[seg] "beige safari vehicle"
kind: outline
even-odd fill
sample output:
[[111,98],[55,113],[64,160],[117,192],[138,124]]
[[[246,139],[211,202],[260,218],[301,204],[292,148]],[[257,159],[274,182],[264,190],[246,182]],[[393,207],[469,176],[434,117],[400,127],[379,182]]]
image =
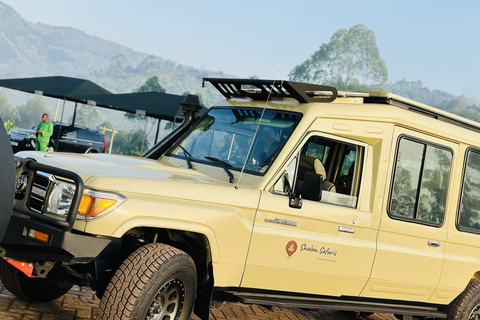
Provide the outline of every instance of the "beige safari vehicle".
[[185,119],[181,126],[140,158],[102,154],[71,154],[23,152],[15,154],[16,186],[13,213],[0,245],[0,278],[5,287],[18,297],[35,301],[49,301],[62,296],[75,284],[92,288],[101,300],[97,319],[189,319],[191,311],[204,320],[209,318],[209,309],[227,301],[296,308],[328,308],[362,313],[381,312],[408,318],[480,319],[480,124],[386,92],[340,92],[331,87],[283,81],[228,79],[206,79],[226,97],[199,118],[198,100],[189,95],[182,105]]

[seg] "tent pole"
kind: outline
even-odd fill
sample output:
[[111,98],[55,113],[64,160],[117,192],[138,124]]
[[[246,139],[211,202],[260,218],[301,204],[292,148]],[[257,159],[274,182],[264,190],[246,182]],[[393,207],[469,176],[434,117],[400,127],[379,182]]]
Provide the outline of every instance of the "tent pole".
[[158,119],[158,121],[156,133],[155,140],[154,144],[157,144],[159,132],[161,121],[161,119]]
[[75,124],[77,109],[77,103],[76,101],[75,105],[73,117],[71,126],[74,126]]
[[54,118],[54,122],[56,122],[58,112],[59,106],[61,99],[58,99],[56,109]]
[[55,142],[55,150],[59,149],[58,148],[59,141],[61,136],[61,132],[63,119],[64,111],[65,106],[66,98],[64,98],[64,101],[62,109],[61,118],[61,119],[58,132],[56,144]]

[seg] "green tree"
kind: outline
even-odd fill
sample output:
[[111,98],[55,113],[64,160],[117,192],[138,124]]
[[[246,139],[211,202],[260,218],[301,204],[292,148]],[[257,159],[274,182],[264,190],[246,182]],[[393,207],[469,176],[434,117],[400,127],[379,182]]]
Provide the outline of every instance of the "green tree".
[[96,129],[97,128],[97,124],[101,121],[101,118],[99,113],[94,106],[88,105],[81,105],[78,109],[76,115],[76,121],[75,119],[76,124],[87,127]]
[[[153,129],[157,125],[158,121],[157,119],[151,118],[143,115],[139,115],[131,113],[125,113],[125,117],[126,117],[128,121],[134,122],[135,127],[139,130],[139,126],[143,126],[143,130],[142,139],[140,145],[140,149],[139,151],[141,155],[145,151],[144,148],[148,143],[146,145],[146,137]],[[146,92],[159,92],[164,93],[167,91],[160,85],[158,76],[153,76],[148,78],[146,82],[140,87],[135,89],[133,93]]]
[[[137,130],[131,129],[130,131],[124,130],[119,130],[115,135],[112,148],[112,153],[119,154],[140,156],[143,152],[142,150],[148,148],[148,141],[144,140],[143,139],[143,133],[141,129]],[[142,139],[144,144],[142,146]]]
[[4,121],[4,126],[6,131],[9,132],[11,128],[16,128],[18,127],[14,126],[15,121],[17,117],[14,118],[14,119],[6,121],[5,123]]
[[135,89],[134,91],[135,93],[142,92],[158,92],[165,93],[166,91],[161,85],[159,82],[159,77],[157,76],[153,76],[149,78],[148,78],[146,82],[140,87]]
[[387,67],[385,62],[381,57],[376,42],[375,33],[364,25],[356,25],[348,29],[340,29],[334,34],[329,42],[320,46],[319,50],[312,54],[310,58],[297,66],[290,72],[289,76],[290,80],[328,85],[332,85],[338,89],[347,90],[382,90],[387,81],[388,75]]
[[6,97],[0,94],[0,119],[1,117],[4,122],[6,122],[15,118],[16,114],[15,110]]
[[42,115],[45,113],[50,113],[44,100],[41,96],[35,96],[27,101],[24,105],[17,106],[18,117],[16,121],[16,125],[20,128],[30,128],[34,126],[39,124],[42,119]]

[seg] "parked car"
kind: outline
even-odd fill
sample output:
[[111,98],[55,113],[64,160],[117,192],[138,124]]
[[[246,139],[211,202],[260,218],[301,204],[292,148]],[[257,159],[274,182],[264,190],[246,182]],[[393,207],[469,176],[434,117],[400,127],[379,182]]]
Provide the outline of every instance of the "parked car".
[[189,96],[182,104],[185,120],[179,127],[140,158],[120,155],[55,153],[48,157],[36,152],[17,152],[17,186],[13,213],[0,246],[0,278],[6,289],[21,298],[36,301],[49,301],[62,296],[75,284],[92,288],[101,300],[96,319],[189,319],[192,311],[202,320],[208,320],[209,309],[227,301],[306,309],[327,308],[358,312],[378,312],[402,315],[404,319],[443,318],[454,320],[480,319],[480,124],[387,92],[339,92],[333,87],[293,82],[252,79],[206,79],[226,97],[197,119],[198,101]]
[[[48,147],[54,148],[53,150],[62,152],[85,153],[104,153],[106,149],[106,140],[104,135],[97,131],[85,127],[66,125],[61,125],[61,133],[59,136],[60,123],[53,123],[53,132]],[[31,129],[11,129],[9,133],[10,143],[14,152],[29,150],[35,150],[36,126]]]

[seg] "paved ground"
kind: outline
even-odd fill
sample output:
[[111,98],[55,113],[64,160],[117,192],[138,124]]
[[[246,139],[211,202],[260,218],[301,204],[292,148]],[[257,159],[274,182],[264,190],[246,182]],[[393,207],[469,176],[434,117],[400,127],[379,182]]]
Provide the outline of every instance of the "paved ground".
[[[64,296],[54,301],[47,303],[36,303],[26,302],[17,298],[6,290],[0,282],[0,320],[88,320],[95,319],[96,309],[98,307],[99,301],[91,290],[74,286],[71,291]],[[343,314],[337,311],[323,310],[308,311],[276,308],[271,310],[254,305],[247,305],[236,303],[224,303],[220,308],[211,310],[211,319],[218,320],[318,320],[352,320],[357,318]],[[376,314],[366,318],[370,320],[391,320],[396,319],[390,315]],[[191,320],[199,320],[194,315]]]

